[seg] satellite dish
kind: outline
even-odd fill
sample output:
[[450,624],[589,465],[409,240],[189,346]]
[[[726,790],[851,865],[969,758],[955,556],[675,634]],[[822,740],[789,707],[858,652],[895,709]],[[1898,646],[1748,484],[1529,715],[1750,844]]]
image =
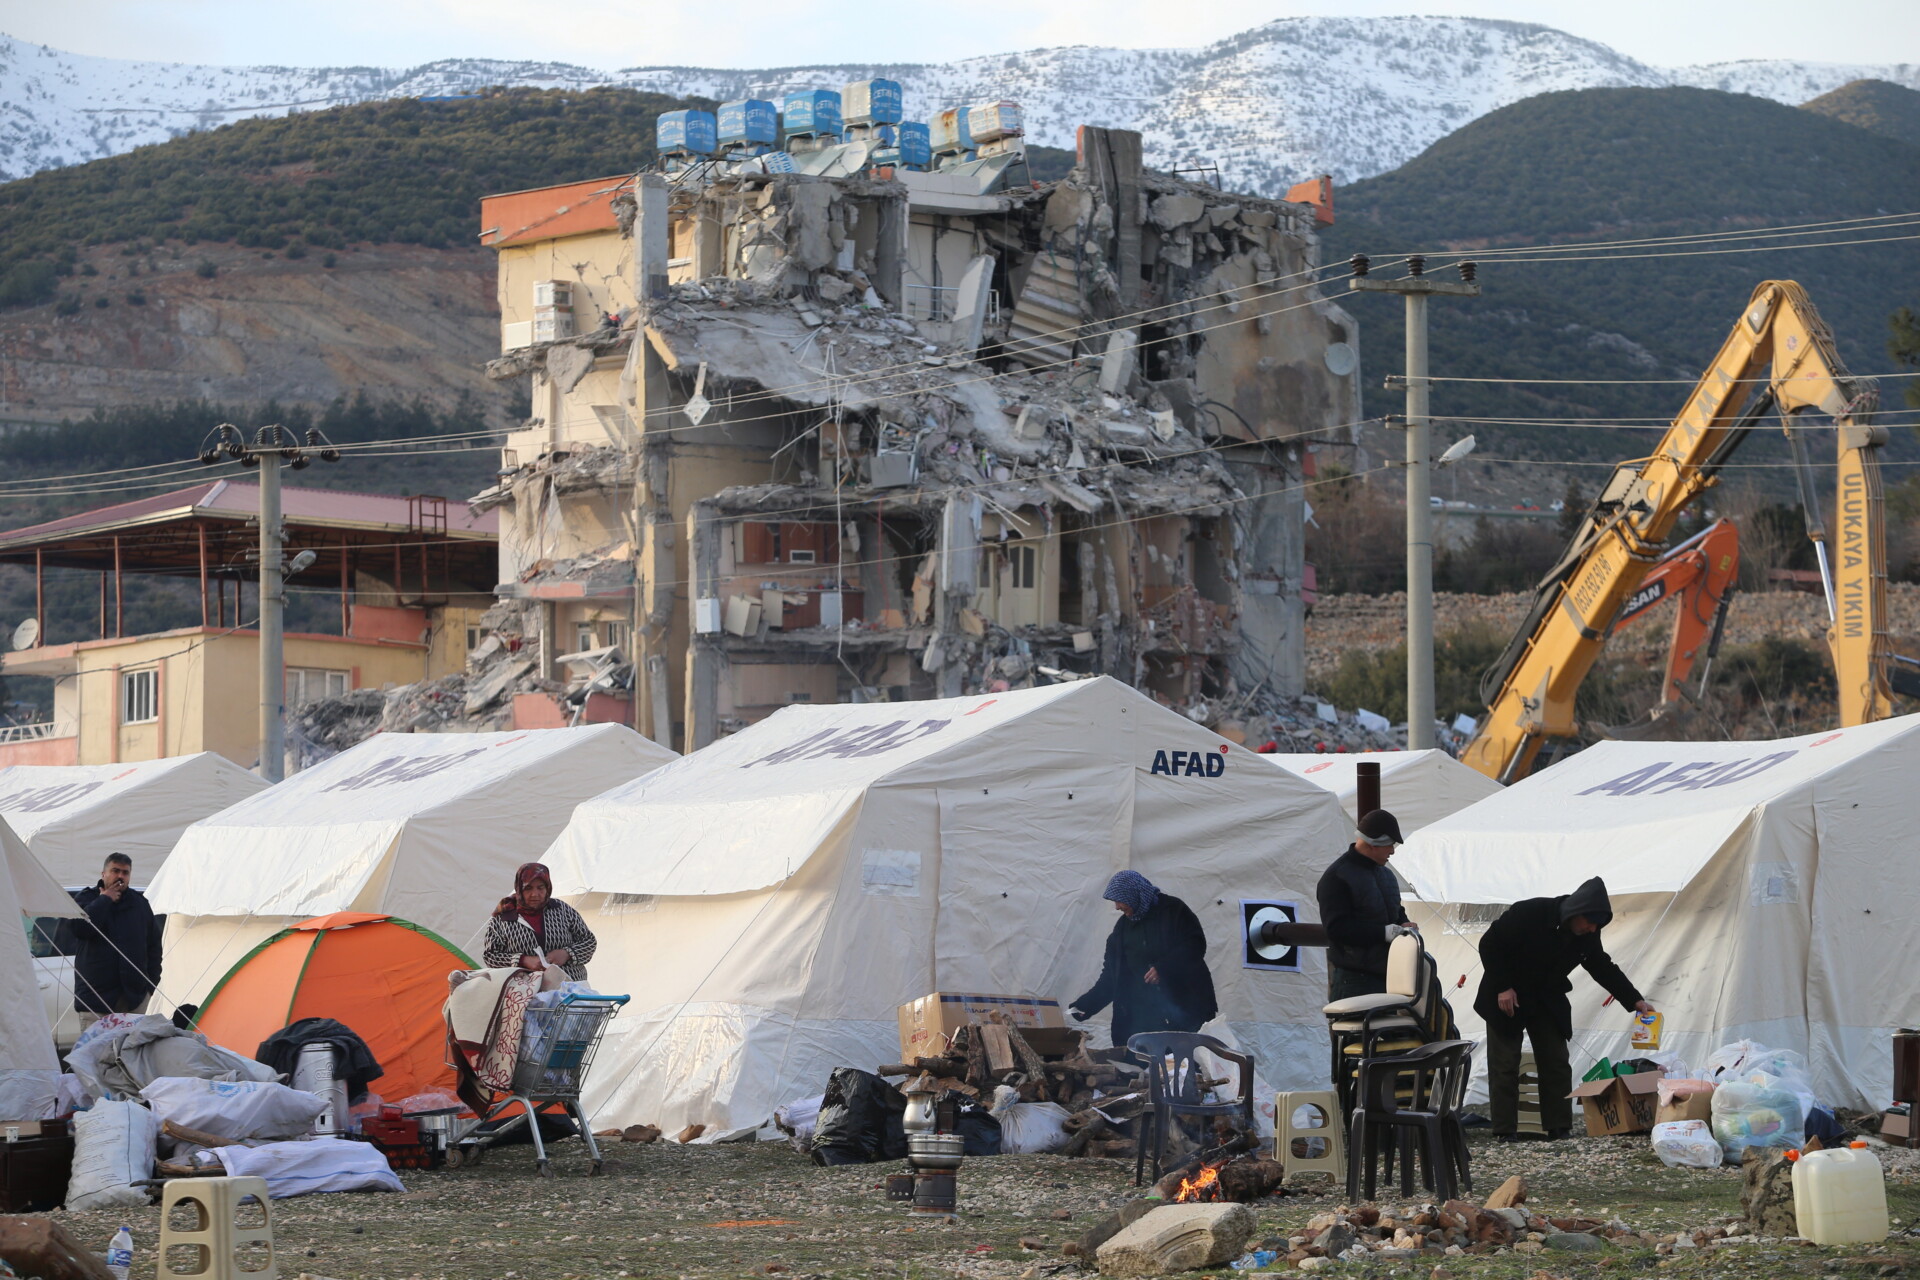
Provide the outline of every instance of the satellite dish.
[[1352,346],[1343,342],[1336,342],[1328,345],[1323,354],[1324,363],[1330,372],[1339,377],[1344,377],[1353,373],[1358,368],[1358,357]]
[[14,650],[23,650],[35,647],[39,641],[41,629],[37,618],[29,617],[21,622],[12,633],[11,645]]

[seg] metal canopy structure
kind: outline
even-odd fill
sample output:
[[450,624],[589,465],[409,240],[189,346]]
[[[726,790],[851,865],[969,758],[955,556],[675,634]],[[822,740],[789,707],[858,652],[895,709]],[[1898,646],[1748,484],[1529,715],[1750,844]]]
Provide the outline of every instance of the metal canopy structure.
[[[36,575],[36,613],[44,643],[44,574],[49,567],[100,572],[100,638],[124,635],[124,577],[127,573],[199,577],[203,627],[239,624],[240,583],[257,575],[259,488],[254,481],[216,478],[206,483],[0,533],[0,563],[34,567]],[[312,551],[317,559],[302,576],[307,582],[339,584],[344,635],[357,574],[365,573],[390,586],[398,604],[406,608],[445,603],[452,595],[490,596],[497,579],[497,514],[472,514],[464,503],[434,496],[400,496],[287,486],[282,493],[286,554]]]

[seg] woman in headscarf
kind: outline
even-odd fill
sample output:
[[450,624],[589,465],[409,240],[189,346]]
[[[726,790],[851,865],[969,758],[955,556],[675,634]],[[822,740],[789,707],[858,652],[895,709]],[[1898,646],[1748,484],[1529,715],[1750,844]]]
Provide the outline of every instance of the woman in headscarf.
[[1197,916],[1183,901],[1163,892],[1134,870],[1121,870],[1111,877],[1102,896],[1121,914],[1106,942],[1102,971],[1094,987],[1071,1003],[1071,1011],[1080,1022],[1112,1004],[1112,1037],[1114,1046],[1124,1046],[1133,1034],[1162,1031],[1194,1032],[1218,1013],[1215,992],[1205,959],[1206,937]]
[[572,981],[585,981],[587,962],[595,955],[596,939],[576,909],[553,897],[550,871],[542,863],[528,862],[516,871],[513,894],[501,900],[489,923],[483,951],[484,962],[489,968],[520,967],[535,971],[549,966],[561,968]]

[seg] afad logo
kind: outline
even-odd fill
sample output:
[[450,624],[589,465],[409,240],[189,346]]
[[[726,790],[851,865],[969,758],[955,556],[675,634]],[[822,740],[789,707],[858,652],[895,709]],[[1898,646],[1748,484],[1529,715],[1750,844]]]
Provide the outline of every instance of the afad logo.
[[1223,743],[1217,751],[1156,750],[1149,773],[1161,775],[1219,777],[1224,774],[1226,754],[1230,747]]

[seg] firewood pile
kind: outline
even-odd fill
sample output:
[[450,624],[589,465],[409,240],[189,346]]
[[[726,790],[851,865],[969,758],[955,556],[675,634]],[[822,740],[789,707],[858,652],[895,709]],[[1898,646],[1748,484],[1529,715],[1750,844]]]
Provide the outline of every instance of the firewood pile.
[[[957,1092],[989,1104],[998,1086],[1014,1086],[1021,1102],[1055,1102],[1071,1112],[1063,1124],[1071,1137],[1060,1155],[1132,1158],[1136,1149],[1133,1121],[1150,1108],[1145,1067],[1121,1048],[1089,1048],[1085,1031],[1050,1028],[1034,1036],[1050,1048],[1065,1044],[1067,1052],[1041,1053],[1019,1027],[998,1020],[964,1026],[955,1031],[944,1055],[881,1065],[877,1073],[886,1077],[920,1077],[907,1087]],[[1192,1124],[1169,1136],[1169,1157],[1182,1159],[1199,1149],[1224,1145],[1219,1135]]]

